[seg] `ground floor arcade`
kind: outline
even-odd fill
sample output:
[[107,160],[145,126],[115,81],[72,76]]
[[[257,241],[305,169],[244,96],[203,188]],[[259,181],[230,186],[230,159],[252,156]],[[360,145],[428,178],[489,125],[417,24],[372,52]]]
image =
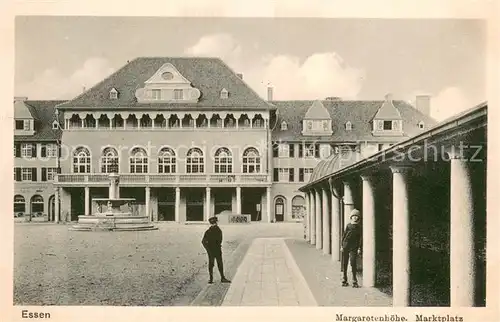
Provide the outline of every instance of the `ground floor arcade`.
[[[361,267],[364,287],[390,287],[394,306],[426,306],[433,305],[459,307],[485,306],[486,299],[486,106],[480,106],[418,136],[356,163],[342,167],[326,166],[332,172],[313,175],[313,181],[302,188],[306,195],[307,214],[306,225],[306,239],[324,253],[330,255],[335,262],[340,260],[341,237],[353,208],[362,212],[362,254]],[[413,301],[412,296],[417,292],[424,292],[429,300],[419,303]]]

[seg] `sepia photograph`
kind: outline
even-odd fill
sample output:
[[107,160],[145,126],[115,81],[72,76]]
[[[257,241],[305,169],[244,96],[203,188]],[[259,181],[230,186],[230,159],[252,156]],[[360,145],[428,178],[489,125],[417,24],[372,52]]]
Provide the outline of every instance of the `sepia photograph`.
[[[487,295],[487,260],[487,226],[487,22],[480,19],[422,19],[283,17],[156,17],[16,15],[14,23],[13,168],[13,305],[17,307],[183,307],[412,307],[467,308],[495,305]],[[436,316],[423,313],[411,316],[418,321],[432,321]],[[345,314],[331,317],[331,321],[350,321]],[[446,321],[462,321],[461,317],[445,313]],[[23,311],[23,318],[34,318],[31,311]]]

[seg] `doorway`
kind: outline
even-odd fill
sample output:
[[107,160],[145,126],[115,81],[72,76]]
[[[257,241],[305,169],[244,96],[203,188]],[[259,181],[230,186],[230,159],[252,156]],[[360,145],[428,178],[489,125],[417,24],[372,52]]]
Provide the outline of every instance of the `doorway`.
[[275,200],[275,221],[278,222],[282,222],[284,221],[285,207],[285,198],[283,197],[277,197]]
[[84,215],[85,209],[85,199],[84,188],[73,188],[71,191],[71,212],[70,221],[77,221],[79,215]]
[[175,221],[175,190],[171,188],[162,188],[158,190],[158,221]]
[[214,195],[214,214],[219,214],[224,211],[232,211],[232,195],[233,189],[229,188],[221,188],[217,189]]
[[262,190],[257,188],[242,188],[242,214],[249,215],[251,216],[251,221],[260,221],[262,218],[261,209],[262,211]]
[[186,221],[204,221],[204,189],[200,188],[186,188]]

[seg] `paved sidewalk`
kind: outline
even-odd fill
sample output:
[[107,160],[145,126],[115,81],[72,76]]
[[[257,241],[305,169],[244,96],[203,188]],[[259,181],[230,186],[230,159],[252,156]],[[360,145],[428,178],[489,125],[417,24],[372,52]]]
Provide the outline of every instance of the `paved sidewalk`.
[[246,255],[238,269],[236,274],[222,304],[224,306],[317,306],[316,301],[289,250],[283,238],[258,238],[253,241],[248,250]]

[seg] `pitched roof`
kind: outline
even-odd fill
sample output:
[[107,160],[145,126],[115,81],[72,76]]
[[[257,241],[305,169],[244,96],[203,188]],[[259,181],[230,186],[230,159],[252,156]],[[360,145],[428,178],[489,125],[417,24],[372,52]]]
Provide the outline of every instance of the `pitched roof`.
[[61,138],[61,132],[59,129],[55,130],[52,129],[52,124],[55,119],[56,121],[55,106],[66,101],[47,100],[43,101],[24,101],[25,105],[33,117],[35,122],[35,135],[14,135],[14,141],[55,141]]
[[[282,131],[280,126],[275,126],[272,135],[272,140],[293,141],[304,141],[352,142],[363,141],[390,142],[396,142],[421,132],[424,130],[418,128],[418,122],[422,121],[426,124],[426,128],[435,124],[435,120],[428,116],[423,114],[405,101],[393,101],[393,104],[403,119],[403,125],[404,137],[394,137],[372,136],[372,120],[384,101],[351,101],[343,100],[335,101],[327,100],[321,102],[332,118],[333,135],[329,136],[306,136],[302,135],[302,122],[307,111],[314,101],[271,101],[276,107],[277,121],[275,116],[271,121],[271,125],[280,124],[284,119],[288,125],[288,129]],[[347,131],[344,124],[349,120],[352,124],[352,131]]]
[[[105,108],[148,107],[154,109],[170,109],[179,107],[208,108],[246,108],[269,109],[274,107],[262,99],[233,71],[220,58],[180,57],[140,57],[131,61],[108,77],[74,99],[60,105],[60,108],[70,107]],[[201,97],[197,103],[138,103],[135,94],[136,90],[144,86],[144,82],[154,75],[163,65],[168,63],[172,64],[184,77],[190,81],[192,86],[201,90]],[[114,87],[120,94],[117,99],[109,99],[109,92]],[[229,93],[229,97],[225,99],[220,99],[220,91],[225,87]]]
[[393,104],[392,100],[386,100],[378,110],[373,119],[390,120],[401,119],[401,115],[398,110]]
[[324,106],[321,101],[317,100],[319,101],[314,101],[310,108],[307,111],[304,118],[307,119],[321,119],[321,120],[330,118],[330,114],[329,113]]
[[33,116],[23,100],[18,100],[14,101],[14,118],[17,119],[31,119],[34,117]]

